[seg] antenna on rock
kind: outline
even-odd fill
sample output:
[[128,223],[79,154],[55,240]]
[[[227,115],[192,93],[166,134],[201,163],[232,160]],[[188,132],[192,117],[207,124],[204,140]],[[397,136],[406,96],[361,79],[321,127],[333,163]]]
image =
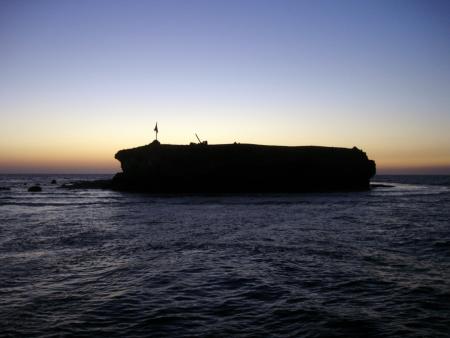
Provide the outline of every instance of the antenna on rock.
[[195,135],[197,139],[199,142],[199,144],[203,145],[207,145],[208,144],[206,140],[205,141],[201,141],[201,140],[195,132]]

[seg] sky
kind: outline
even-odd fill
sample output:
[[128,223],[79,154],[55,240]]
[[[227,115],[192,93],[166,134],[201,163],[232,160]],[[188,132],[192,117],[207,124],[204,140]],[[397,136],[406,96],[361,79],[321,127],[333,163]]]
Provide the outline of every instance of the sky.
[[155,136],[153,130],[156,120],[159,128],[158,138],[162,143],[185,144],[196,141],[195,133],[212,144],[233,142],[282,145],[314,145],[362,148],[377,164],[378,173],[450,173],[450,3],[446,1],[380,0],[372,1],[198,0],[162,1],[126,0],[58,0],[50,1],[0,0],[0,173],[113,173],[121,170],[113,155],[119,150],[151,143]]

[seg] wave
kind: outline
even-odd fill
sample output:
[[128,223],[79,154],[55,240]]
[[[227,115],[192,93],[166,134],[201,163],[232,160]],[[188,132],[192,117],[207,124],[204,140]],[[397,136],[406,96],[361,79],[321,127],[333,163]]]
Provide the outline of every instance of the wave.
[[[377,194],[389,195],[394,196],[412,196],[427,195],[446,194],[450,193],[450,187],[438,185],[425,185],[409,184],[393,182],[389,182],[391,186],[387,187],[377,187],[372,189],[372,193]],[[372,184],[381,184],[385,183],[385,181],[376,181]]]
[[445,186],[450,187],[450,175],[378,175],[373,179],[376,181],[387,183],[407,184],[416,185],[441,186]]

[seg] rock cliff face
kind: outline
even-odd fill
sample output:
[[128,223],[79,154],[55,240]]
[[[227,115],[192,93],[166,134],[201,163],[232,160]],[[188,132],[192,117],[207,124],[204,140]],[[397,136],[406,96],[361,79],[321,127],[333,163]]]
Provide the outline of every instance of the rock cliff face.
[[248,144],[207,145],[203,144],[179,145],[163,145],[156,141],[148,145],[119,151],[114,157],[121,162],[122,172],[113,177],[113,188],[119,190],[139,191],[161,193],[236,193],[259,192],[296,192],[350,190],[362,190],[369,189],[369,179],[375,175],[375,162],[369,159],[365,153],[355,147],[351,149],[311,146],[290,147],[286,146],[267,146]]

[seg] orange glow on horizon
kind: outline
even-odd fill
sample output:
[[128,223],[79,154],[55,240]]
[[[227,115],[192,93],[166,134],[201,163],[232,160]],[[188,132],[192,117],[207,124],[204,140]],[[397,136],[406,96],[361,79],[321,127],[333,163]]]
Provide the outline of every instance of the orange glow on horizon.
[[[148,138],[148,142],[131,144],[123,147],[94,143],[90,147],[86,144],[75,146],[59,145],[44,147],[28,147],[1,149],[0,158],[0,173],[44,173],[48,172],[55,173],[91,173],[113,173],[121,171],[120,164],[113,156],[118,150],[135,147],[150,143],[152,139]],[[396,150],[384,151],[378,148],[373,149],[369,146],[355,145],[366,152],[369,158],[375,160],[378,174],[391,173],[443,173],[450,174],[450,161],[447,155],[437,152],[421,153]],[[315,145],[330,146],[324,142],[320,142],[303,145]],[[352,145],[334,144],[334,146],[352,147]],[[216,142],[209,144],[222,143],[233,143],[230,141]],[[253,140],[240,143],[259,143]],[[174,144],[189,144],[181,142],[170,142]],[[267,142],[264,144],[277,144],[277,142]],[[298,142],[286,145],[299,145]]]

